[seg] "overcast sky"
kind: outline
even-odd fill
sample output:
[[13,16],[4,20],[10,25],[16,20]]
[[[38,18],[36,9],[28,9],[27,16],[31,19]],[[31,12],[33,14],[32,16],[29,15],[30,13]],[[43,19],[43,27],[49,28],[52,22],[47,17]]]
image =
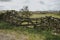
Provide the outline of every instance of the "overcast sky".
[[24,8],[22,7],[27,5],[29,8],[29,10],[36,11],[41,11],[39,10],[43,11],[54,10],[60,10],[60,0],[0,0],[0,10],[13,10],[11,9],[16,10],[21,10],[19,9]]

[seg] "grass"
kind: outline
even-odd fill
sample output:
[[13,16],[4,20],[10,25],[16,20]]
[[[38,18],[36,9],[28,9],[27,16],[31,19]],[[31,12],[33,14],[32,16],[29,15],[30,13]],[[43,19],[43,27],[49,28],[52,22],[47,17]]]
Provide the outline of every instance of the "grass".
[[13,25],[8,24],[10,23],[2,22],[1,20],[0,25],[0,33],[10,34],[14,36],[15,36],[15,40],[18,40],[16,39],[21,40],[60,40],[60,36],[53,35],[52,36],[51,31],[45,31],[47,30],[42,31],[38,31],[35,29],[23,27],[17,26],[19,27],[17,27]]
[[55,18],[60,18],[60,15],[58,14],[51,14],[45,13],[47,14],[34,14],[30,17],[33,18],[38,18],[48,16],[57,17]]
[[8,34],[12,35],[11,34],[15,36],[16,37],[15,40],[18,40],[16,39],[21,40],[42,40],[46,38],[42,35],[40,35],[40,33],[36,31],[35,30],[35,29],[28,28],[17,26],[19,27],[17,27],[13,25],[8,24],[10,23],[3,22],[1,20],[0,25],[0,33]]

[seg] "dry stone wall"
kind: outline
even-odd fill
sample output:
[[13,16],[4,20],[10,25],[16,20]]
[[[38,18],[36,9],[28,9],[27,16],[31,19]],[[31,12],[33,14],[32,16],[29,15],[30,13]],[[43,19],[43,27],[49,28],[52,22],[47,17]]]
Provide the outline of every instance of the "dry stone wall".
[[[18,26],[28,26],[33,25],[35,29],[36,28],[47,29],[57,30],[57,28],[60,32],[60,18],[56,18],[51,16],[47,16],[39,18],[23,18],[19,16],[18,15],[17,17],[18,13],[14,11],[11,12],[6,12],[5,14],[1,14],[0,16],[0,20],[2,20],[10,23],[11,24]],[[24,24],[21,24],[25,22],[27,22],[27,24],[23,25]],[[30,24],[29,25],[29,23],[30,23]]]

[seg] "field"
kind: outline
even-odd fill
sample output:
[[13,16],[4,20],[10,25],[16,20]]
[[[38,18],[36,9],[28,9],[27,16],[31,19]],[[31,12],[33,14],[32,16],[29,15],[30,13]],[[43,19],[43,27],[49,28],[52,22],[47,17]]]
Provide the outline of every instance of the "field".
[[52,14],[48,13],[50,14],[47,13],[45,14],[32,14],[31,18],[38,18],[48,16],[57,17],[55,18],[60,18],[60,15],[58,14],[53,14],[55,13]]
[[[45,30],[44,31],[42,30],[38,31],[38,30],[32,28],[28,28],[20,26],[15,26],[5,22],[1,21],[0,22],[0,40],[60,40],[60,34],[56,34],[56,35],[51,31],[47,30],[49,31]],[[60,18],[60,15],[58,14],[34,14],[30,17],[33,18],[38,18],[48,16],[52,16],[56,18]]]

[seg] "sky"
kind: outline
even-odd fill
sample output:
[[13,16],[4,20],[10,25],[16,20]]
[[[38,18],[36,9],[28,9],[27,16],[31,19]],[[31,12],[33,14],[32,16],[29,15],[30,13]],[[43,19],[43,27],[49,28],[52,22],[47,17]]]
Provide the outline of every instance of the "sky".
[[29,10],[34,11],[50,11],[48,10],[59,11],[60,9],[60,0],[0,0],[0,10],[19,10],[23,8],[24,6],[28,6],[29,8]]

